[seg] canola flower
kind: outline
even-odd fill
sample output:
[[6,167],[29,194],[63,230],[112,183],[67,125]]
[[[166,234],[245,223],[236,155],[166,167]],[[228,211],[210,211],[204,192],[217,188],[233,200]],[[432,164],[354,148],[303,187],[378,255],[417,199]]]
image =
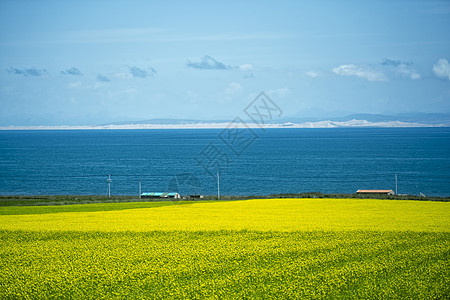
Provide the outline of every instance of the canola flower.
[[[423,231],[450,232],[450,203],[424,201],[348,199],[256,199],[241,201],[219,202],[205,202],[188,205],[175,205],[158,207],[105,211],[7,215],[0,215],[0,229],[15,230],[43,230],[50,231],[54,230],[107,231],[123,231],[184,230],[195,231],[204,230],[208,231],[213,230],[304,231],[380,230],[385,231]],[[100,207],[104,204],[91,204]]]
[[50,213],[43,208],[0,208],[0,299],[305,299],[339,298],[354,299],[422,299],[447,298],[450,294],[450,258],[449,203],[406,201],[343,199],[265,199],[244,201],[199,203],[142,208],[142,204],[128,204],[117,210],[113,204],[107,209],[99,203],[88,207],[65,207],[61,213],[52,208]]

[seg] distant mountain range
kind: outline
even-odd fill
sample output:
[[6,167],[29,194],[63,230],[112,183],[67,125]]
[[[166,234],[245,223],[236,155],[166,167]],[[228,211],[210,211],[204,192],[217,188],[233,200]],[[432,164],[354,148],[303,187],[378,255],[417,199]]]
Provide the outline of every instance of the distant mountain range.
[[450,114],[438,113],[404,113],[400,114],[394,115],[370,114],[352,114],[342,118],[334,118],[334,120],[339,121],[347,121],[353,119],[361,120],[365,120],[371,122],[385,122],[392,121],[409,122],[431,124],[450,124]]
[[[395,115],[369,114],[351,114],[343,117],[325,118],[290,117],[273,120],[266,120],[264,128],[348,128],[407,127],[450,127],[450,114],[440,113],[406,113]],[[229,128],[232,120],[207,120],[185,119],[149,119],[151,120],[133,121],[117,122],[95,125],[65,126],[0,126],[0,130],[44,130],[97,129],[207,129],[209,128],[214,129]],[[253,121],[243,120],[245,124],[234,123],[232,126],[255,128],[261,126]]]
[[[337,122],[346,122],[356,120],[367,121],[371,123],[401,122],[408,123],[420,123],[424,125],[439,125],[450,126],[450,114],[442,113],[403,113],[401,114],[392,115],[374,114],[350,114],[345,116],[331,117],[291,117],[276,119],[266,123],[280,124],[289,123],[299,124],[298,123],[322,122],[324,121]],[[216,123],[229,123],[231,120],[209,120],[187,119],[148,119],[150,120],[132,121],[116,122],[105,124],[101,124],[101,126],[110,125],[148,124],[159,125],[184,125]],[[243,120],[248,123],[252,123],[253,121]]]

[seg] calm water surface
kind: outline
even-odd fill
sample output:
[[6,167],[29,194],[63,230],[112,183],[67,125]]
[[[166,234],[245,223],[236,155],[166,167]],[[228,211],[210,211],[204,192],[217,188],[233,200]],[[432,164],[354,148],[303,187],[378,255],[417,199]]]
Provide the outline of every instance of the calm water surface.
[[394,175],[398,174],[398,193],[450,196],[450,128],[395,128],[371,129],[257,129],[237,135],[221,130],[204,129],[190,130],[106,130],[54,131],[0,131],[0,194],[26,194],[45,195],[68,194],[105,194],[107,190],[107,175],[112,174],[111,194],[129,195],[138,194],[138,182],[142,181],[142,192],[177,191],[183,194],[216,194],[216,179],[217,169],[220,169],[220,186],[222,195],[262,195],[278,193],[292,193],[316,191],[326,193],[352,193],[359,189],[395,189]]

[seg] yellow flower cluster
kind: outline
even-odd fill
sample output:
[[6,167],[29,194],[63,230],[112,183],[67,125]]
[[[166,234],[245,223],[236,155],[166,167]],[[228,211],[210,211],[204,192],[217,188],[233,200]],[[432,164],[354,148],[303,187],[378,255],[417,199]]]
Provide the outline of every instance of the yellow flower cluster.
[[233,299],[301,299],[305,298],[420,299],[444,298],[450,293],[449,262],[450,235],[446,233],[356,231],[352,232],[318,232],[188,231],[122,232],[44,232],[0,231],[1,248],[0,253],[0,299]]
[[[191,231],[206,230],[247,230],[270,231],[341,231],[364,230],[399,231],[419,231],[450,232],[450,203],[444,202],[376,200],[358,199],[255,199],[255,200],[220,202],[205,202],[186,205],[175,205],[150,208],[135,208],[131,204],[129,209],[104,211],[9,215],[0,215],[0,229],[18,230],[114,231],[135,231],[140,232],[158,230],[166,231],[177,230],[187,230]],[[99,207],[106,204],[90,204]]]
[[331,298],[382,299],[423,299],[446,298],[450,293],[450,203],[409,201],[346,199],[264,199],[227,202],[206,202],[187,205],[168,205],[142,208],[142,204],[128,204],[117,211],[114,205],[93,204],[89,207],[63,208],[61,213],[56,207],[49,212],[42,208],[0,208],[0,299],[312,299]]

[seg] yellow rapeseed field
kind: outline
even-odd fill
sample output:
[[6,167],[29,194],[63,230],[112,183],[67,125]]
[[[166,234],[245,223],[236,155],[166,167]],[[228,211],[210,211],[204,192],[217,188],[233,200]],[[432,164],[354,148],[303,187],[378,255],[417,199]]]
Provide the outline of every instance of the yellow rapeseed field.
[[169,205],[159,203],[95,204],[53,207],[0,207],[0,299],[450,299],[450,203],[440,202],[348,199],[256,199],[243,201],[217,202],[175,202]]
[[241,201],[219,202],[205,202],[188,205],[175,205],[151,208],[145,208],[108,211],[50,213],[40,214],[0,215],[0,229],[12,230],[51,231],[135,231],[139,232],[159,230],[165,231],[180,230],[198,231],[235,230],[282,231],[338,231],[361,230],[450,232],[450,203],[443,202],[392,200],[344,199],[256,199]]

